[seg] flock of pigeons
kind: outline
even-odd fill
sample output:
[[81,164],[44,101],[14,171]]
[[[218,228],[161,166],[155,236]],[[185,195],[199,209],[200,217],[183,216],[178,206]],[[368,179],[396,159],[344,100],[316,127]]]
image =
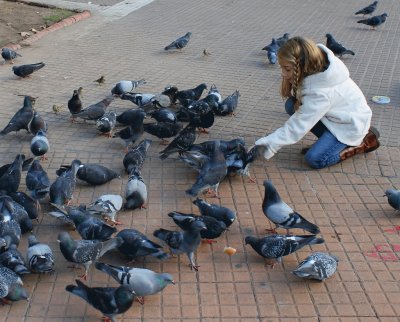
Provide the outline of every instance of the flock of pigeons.
[[[137,230],[128,228],[117,231],[117,213],[123,209],[133,210],[144,207],[147,200],[147,187],[140,173],[153,140],[147,138],[139,141],[145,131],[167,146],[159,152],[161,161],[176,153],[179,160],[199,172],[196,181],[185,192],[198,208],[201,215],[187,214],[177,211],[167,214],[181,230],[172,231],[161,228],[154,231],[153,235],[169,247],[171,254],[187,254],[190,268],[196,271],[195,252],[202,241],[211,242],[226,232],[236,219],[236,213],[227,207],[209,203],[198,196],[205,191],[218,198],[218,185],[229,175],[244,175],[254,182],[249,173],[249,166],[262,152],[258,146],[247,150],[243,138],[228,140],[214,140],[196,143],[197,131],[206,132],[212,127],[216,116],[234,115],[241,94],[237,91],[223,99],[216,86],[212,85],[205,96],[201,98],[208,85],[204,83],[188,90],[180,90],[175,86],[168,86],[160,94],[138,93],[134,89],[145,84],[145,80],[118,82],[111,90],[111,94],[99,102],[84,108],[81,99],[81,88],[74,91],[68,103],[72,123],[79,119],[95,122],[97,131],[110,137],[122,139],[127,150],[122,162],[129,177],[123,197],[117,194],[104,194],[88,205],[70,206],[78,178],[95,187],[120,177],[118,173],[100,164],[92,163],[83,164],[80,160],[74,160],[68,165],[60,165],[55,182],[51,182],[41,163],[50,147],[47,123],[35,109],[35,97],[25,96],[23,104],[0,133],[3,136],[15,131],[25,130],[33,136],[30,146],[33,157],[26,159],[25,155],[18,154],[13,163],[4,165],[0,169],[0,298],[3,302],[29,299],[21,278],[23,274],[52,272],[54,268],[53,252],[49,245],[40,242],[33,234],[29,235],[26,257],[17,250],[23,233],[33,232],[33,219],[39,218],[40,203],[49,201],[53,208],[48,214],[75,228],[81,239],[76,240],[66,231],[59,232],[58,239],[61,252],[67,261],[85,267],[82,277],[85,281],[91,264],[95,262],[95,268],[109,275],[119,283],[119,287],[91,287],[77,279],[75,285],[67,285],[65,290],[82,298],[101,312],[109,320],[114,321],[115,316],[128,310],[135,299],[143,304],[144,297],[161,292],[168,284],[174,284],[173,277],[167,273],[158,273],[147,269],[107,264],[98,261],[106,252],[116,249],[131,260],[143,256],[152,256],[160,260],[167,260],[170,256],[162,247]],[[265,193],[262,206],[263,213],[278,228],[287,229],[287,234],[279,234],[274,230],[265,237],[247,236],[244,241],[273,266],[275,262],[305,246],[324,243],[324,239],[319,237],[320,229],[284,202],[270,180],[264,180]],[[299,277],[323,280],[333,275],[337,268],[338,258],[326,253],[314,252],[300,263],[293,273]],[[44,67],[44,63],[13,66],[14,73],[20,77],[26,77]],[[130,101],[137,106],[118,114],[106,110],[116,98]],[[271,62],[276,62],[276,54],[280,46],[290,37],[288,33],[264,48]],[[167,46],[164,50],[180,50],[188,44],[191,36],[189,32]],[[331,35],[327,34],[328,45],[337,55],[354,54],[336,42]],[[400,210],[400,191],[391,189],[384,192],[394,209]],[[2,57],[11,63],[21,55],[10,49],[2,48]],[[384,22],[387,15],[383,15],[359,21],[374,27]],[[27,171],[26,180],[27,193],[18,191],[23,171]],[[356,14],[370,14],[376,9],[377,1]],[[301,229],[311,233],[307,235],[289,235],[289,229]],[[226,246],[225,253],[232,256],[236,250]],[[103,75],[97,82],[102,85],[106,81]],[[116,125],[124,125],[123,129],[115,131]],[[147,117],[153,118],[155,122],[144,122]]]

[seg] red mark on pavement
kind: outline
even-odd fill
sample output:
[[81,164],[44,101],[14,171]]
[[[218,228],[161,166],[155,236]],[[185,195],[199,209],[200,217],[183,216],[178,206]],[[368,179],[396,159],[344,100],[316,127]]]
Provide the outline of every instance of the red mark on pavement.
[[383,261],[399,261],[399,258],[400,254],[398,255],[395,253],[400,253],[400,244],[376,244],[371,250],[364,253],[365,256],[373,258],[380,259]]

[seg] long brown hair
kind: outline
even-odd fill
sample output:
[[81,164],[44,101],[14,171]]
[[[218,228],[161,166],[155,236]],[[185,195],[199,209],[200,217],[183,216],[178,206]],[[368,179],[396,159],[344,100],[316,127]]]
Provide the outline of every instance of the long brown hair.
[[300,37],[292,37],[278,50],[278,58],[280,63],[288,63],[292,65],[293,69],[293,78],[292,83],[282,78],[282,80],[280,92],[282,97],[287,98],[293,95],[296,99],[295,108],[297,110],[301,104],[301,88],[305,77],[323,71],[326,67],[328,63],[327,57],[323,50],[318,47],[315,42],[309,39]]

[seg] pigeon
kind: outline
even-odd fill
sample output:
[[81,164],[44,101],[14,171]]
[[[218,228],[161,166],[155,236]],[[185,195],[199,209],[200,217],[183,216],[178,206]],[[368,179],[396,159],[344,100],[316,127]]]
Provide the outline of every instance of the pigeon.
[[50,145],[45,131],[41,130],[39,130],[37,134],[32,138],[30,145],[30,149],[34,156],[42,156],[42,160],[45,159],[44,155],[48,152]]
[[41,243],[37,240],[36,236],[30,235],[28,238],[27,261],[30,271],[36,273],[44,273],[53,272],[55,263],[54,262],[54,258],[53,253],[51,249],[47,244]]
[[160,122],[156,122],[158,123],[151,123],[143,124],[144,131],[162,140],[160,144],[169,144],[169,141],[164,139],[174,137],[182,130],[182,124],[180,123]]
[[345,48],[344,46],[337,42],[331,34],[326,34],[326,38],[327,38],[326,44],[327,48],[331,50],[333,53],[341,58],[343,55],[348,54],[353,55],[354,57],[355,53],[354,52]]
[[231,226],[236,219],[237,218],[236,213],[232,210],[226,207],[215,204],[210,204],[203,200],[204,199],[196,198],[193,202],[199,209],[200,212],[202,216],[207,216],[212,217],[220,221],[224,222],[227,228]]
[[132,170],[141,170],[144,163],[147,155],[147,151],[149,148],[152,142],[152,140],[148,139],[143,139],[138,145],[131,148],[125,155],[123,159],[123,164],[125,169],[128,174],[130,174]]
[[150,255],[160,260],[167,260],[170,256],[162,250],[161,246],[147,238],[144,234],[134,229],[123,229],[117,233],[116,237],[122,238],[123,242],[118,248],[119,251],[128,257],[133,260],[138,257]]
[[172,105],[174,105],[177,99],[176,95],[178,91],[178,87],[169,85],[165,87],[163,93],[162,91],[161,95],[165,95],[169,97],[171,106]]
[[81,237],[86,240],[93,240],[104,241],[109,239],[117,230],[115,227],[109,225],[100,219],[96,217],[89,215],[84,206],[76,207],[66,207],[66,208],[53,204],[53,206],[58,210],[54,211],[48,213],[50,215],[64,221],[65,222],[70,223],[72,222]]
[[157,122],[170,123],[176,123],[177,121],[177,117],[175,113],[171,110],[165,107],[158,109],[148,113],[148,115],[152,118],[154,118]]
[[227,167],[227,171],[228,175],[232,175],[230,174],[245,176],[249,178],[249,182],[254,182],[255,184],[256,180],[250,176],[250,166],[256,159],[258,155],[258,150],[257,146],[253,147],[247,151],[244,145],[238,145],[237,149],[232,151],[229,153],[225,154]]
[[22,286],[23,284],[22,280],[19,275],[18,276],[15,272],[8,268],[0,265],[0,300],[3,300],[8,294],[10,290],[10,287],[14,284],[18,284]]
[[105,83],[105,76],[102,75],[102,76],[94,81],[95,82],[99,83],[97,84],[100,85]]
[[400,190],[392,189],[388,189],[387,191],[386,189],[384,196],[388,196],[387,197],[389,205],[393,207],[396,210],[400,210]]
[[209,243],[216,242],[214,240],[222,235],[227,229],[226,224],[222,221],[220,221],[213,217],[209,216],[198,216],[191,214],[186,214],[177,211],[173,211],[167,215],[172,218],[176,225],[183,230],[189,230],[191,225],[192,221],[195,220],[203,222],[206,226],[207,230],[201,230],[200,235],[202,239]]
[[42,62],[38,63],[32,64],[18,65],[20,66],[13,66],[12,69],[15,75],[23,78],[27,77],[36,71],[37,71],[44,67],[46,65]]
[[[244,146],[245,142],[243,138],[234,138],[236,139],[226,140],[219,140],[220,146],[221,151],[223,152],[224,156],[227,156],[238,149],[239,146]],[[206,155],[211,156],[213,152],[214,145],[216,141],[217,140],[208,140],[210,141],[205,141],[201,143],[195,144],[192,145],[188,151],[198,151]]]
[[192,34],[191,32],[187,32],[184,36],[182,36],[175,40],[170,44],[163,49],[167,51],[169,50],[178,49],[180,50],[187,46],[188,43]]
[[377,27],[385,22],[388,15],[387,13],[383,13],[383,14],[378,16],[374,16],[369,18],[357,21],[357,23],[361,23],[370,26],[375,30],[376,28]]
[[7,296],[5,298],[6,300],[14,302],[17,301],[24,300],[29,301],[29,296],[27,290],[21,285],[17,283],[14,283],[10,285]]
[[76,183],[76,175],[79,168],[81,164],[81,160],[74,160],[71,164],[71,169],[63,173],[59,176],[55,180],[50,187],[49,193],[51,202],[58,205],[62,205],[66,203],[70,203],[75,189]]
[[316,225],[311,223],[295,211],[282,200],[279,194],[269,179],[264,181],[265,192],[262,207],[264,213],[266,217],[276,225],[276,227],[281,227],[287,229],[291,229],[296,228],[303,229],[313,234],[317,234],[321,231]]
[[118,95],[118,96],[131,92],[136,88],[147,83],[144,79],[141,79],[137,81],[131,81],[123,80],[119,82],[112,88],[111,93],[114,95]]
[[85,120],[91,120],[96,121],[102,117],[105,114],[106,110],[110,104],[114,99],[112,96],[108,96],[101,101],[95,104],[91,105],[86,108],[83,109],[79,112],[74,114],[73,117],[76,118],[81,118]]
[[188,101],[198,101],[202,95],[203,91],[207,89],[207,85],[205,83],[201,83],[203,84],[200,84],[194,88],[190,89],[177,91],[175,95],[175,98],[179,101],[181,105],[186,106],[187,106]]
[[218,197],[218,188],[220,183],[225,177],[227,173],[227,168],[225,158],[223,153],[220,148],[220,141],[215,141],[213,148],[213,153],[209,160],[206,161],[199,173],[195,182],[190,189],[186,190],[186,194],[192,197],[196,197],[199,193],[206,189],[213,189],[215,193],[214,197]]
[[[87,163],[80,165],[78,170],[76,176],[79,180],[83,181],[90,185],[95,186],[102,185],[116,178],[120,178],[120,176],[117,172],[106,167],[100,164],[94,163]],[[57,170],[57,174],[60,175],[66,171],[70,171],[71,167],[70,165],[63,165]]]
[[280,45],[277,40],[276,38],[272,38],[272,42],[261,49],[268,52],[273,52],[277,53],[280,47]]
[[120,137],[125,143],[125,149],[127,152],[129,145],[130,145],[134,144],[142,135],[144,131],[143,124],[144,119],[146,116],[146,112],[142,109],[141,109],[136,113],[136,117],[129,125],[129,126],[119,131],[114,133],[113,138],[118,137]]
[[137,93],[125,93],[120,96],[120,98],[123,100],[128,100],[130,101],[139,107],[143,107],[145,106],[152,105],[154,98],[155,98],[155,94]]
[[42,167],[39,160],[34,160],[30,166],[27,173],[26,178],[26,186],[32,197],[36,200],[40,200],[44,199],[49,192],[51,183],[48,176],[46,172]]
[[24,207],[18,203],[13,200],[11,196],[7,195],[0,195],[0,201],[3,207],[2,213],[6,219],[8,215],[12,219],[16,220],[19,225],[22,234],[33,230],[33,223]]
[[108,111],[110,112],[107,112],[100,118],[96,121],[96,128],[103,134],[109,136],[107,137],[112,137],[113,131],[116,125],[116,113],[112,111]]
[[86,207],[86,212],[91,215],[100,216],[104,216],[110,219],[112,223],[119,224],[119,223],[115,218],[117,212],[121,210],[123,202],[123,198],[119,195],[113,194],[105,194],[96,199],[95,201]]
[[14,131],[16,132],[24,129],[29,132],[28,126],[34,116],[34,111],[33,107],[35,98],[29,96],[25,96],[23,106],[16,112],[7,125],[0,133],[2,135],[4,135]]
[[29,218],[32,219],[37,219],[38,217],[38,213],[40,209],[40,203],[35,199],[31,197],[25,193],[21,191],[16,191],[18,192],[11,192],[7,194],[16,202],[24,208],[24,209],[27,213]]
[[294,271],[292,271],[293,274],[299,277],[307,279],[314,279],[322,281],[332,276],[336,272],[339,259],[335,256],[326,253],[320,252],[314,252],[301,262]]
[[245,244],[249,244],[258,254],[267,259],[275,259],[279,262],[281,262],[283,256],[285,256],[297,251],[298,250],[307,245],[319,244],[324,243],[324,239],[318,238],[314,235],[283,235],[275,234],[265,237],[259,238],[252,236],[247,236],[245,239]]
[[184,129],[180,131],[176,137],[169,144],[165,149],[159,152],[160,154],[160,159],[162,160],[166,159],[170,155],[174,153],[179,153],[183,151],[187,150],[192,146],[196,139],[196,126],[193,125],[189,123]]
[[45,121],[37,111],[34,111],[34,115],[32,119],[29,123],[28,126],[28,130],[31,134],[36,135],[41,129],[43,132],[47,132],[48,128],[47,122]]
[[61,252],[66,260],[73,263],[83,265],[85,269],[85,273],[80,277],[86,279],[88,271],[92,262],[95,262],[107,252],[120,246],[123,242],[122,238],[117,237],[103,242],[99,241],[91,240],[73,240],[68,232],[61,232],[58,236],[58,241],[60,244],[60,248]]
[[18,154],[11,165],[5,165],[0,168],[0,190],[4,190],[6,192],[16,192],[18,189],[20,184],[22,172],[23,164],[25,160],[25,154]]
[[145,111],[141,108],[133,108],[121,113],[122,114],[117,115],[116,119],[118,123],[125,125],[129,125],[133,124],[139,119],[146,115]]
[[362,14],[363,15],[371,14],[375,11],[377,7],[378,1],[374,1],[373,3],[357,11],[355,14],[356,15]]
[[22,255],[18,250],[16,245],[12,244],[5,252],[1,253],[0,254],[0,265],[4,266],[10,269],[19,275],[29,274],[30,272],[25,263],[24,259]]
[[13,60],[17,58],[18,57],[23,57],[15,51],[9,48],[6,47],[2,48],[2,49],[1,55],[3,59],[4,59],[6,63],[7,61],[13,64]]
[[126,201],[124,205],[124,209],[129,209],[134,210],[138,208],[145,208],[144,204],[146,203],[147,199],[147,187],[142,177],[140,172],[137,168],[133,168],[130,173],[129,177],[128,182],[125,189],[125,197]]
[[132,305],[135,298],[134,292],[124,285],[117,288],[115,287],[91,287],[87,286],[79,280],[76,280],[77,286],[73,285],[67,285],[65,290],[71,293],[82,298],[93,307],[101,312],[101,313],[108,318],[103,318],[104,321],[115,322],[115,316],[123,313],[129,310]]
[[129,267],[125,266],[116,266],[99,262],[94,265],[97,269],[111,276],[115,280],[122,285],[125,285],[135,293],[137,297],[141,297],[141,303],[143,304],[145,296],[152,295],[162,291],[166,287],[170,284],[175,284],[172,275],[167,273],[157,273],[149,269]]
[[204,99],[196,101],[191,102],[186,108],[189,118],[189,122],[193,125],[199,128],[200,132],[209,133],[207,129],[211,127],[214,123],[215,119],[215,115],[213,110],[210,106],[214,106],[216,102],[216,98],[212,95],[207,95]]
[[268,51],[267,54],[268,62],[269,60],[270,64],[276,64],[277,60],[278,60],[277,53],[278,52],[272,51]]
[[208,97],[212,97],[214,99],[209,99],[208,102],[209,102],[209,106],[214,110],[217,109],[222,102],[222,97],[218,89],[215,84],[212,84],[207,95]]
[[198,271],[198,267],[194,261],[194,254],[201,242],[200,231],[207,229],[205,223],[193,219],[190,225],[189,230],[179,232],[166,230],[161,228],[154,231],[153,235],[163,241],[168,245],[170,249],[173,254],[180,254],[185,253],[188,257],[190,263],[189,265],[192,270]]
[[68,104],[68,108],[71,114],[71,122],[74,122],[75,118],[75,114],[77,114],[81,112],[82,110],[82,102],[80,98],[80,95],[78,90],[74,90],[73,93],[72,97],[69,99]]
[[14,245],[18,246],[20,241],[22,232],[21,231],[20,225],[16,219],[11,215],[10,211],[13,211],[13,205],[8,201],[0,200],[0,237],[5,241],[6,245],[1,249],[7,250],[10,246],[14,244]]
[[217,115],[225,116],[226,115],[234,115],[234,113],[238,105],[238,101],[240,96],[240,94],[238,90],[237,89],[234,93],[228,96],[219,104],[218,108],[214,109],[214,113]]

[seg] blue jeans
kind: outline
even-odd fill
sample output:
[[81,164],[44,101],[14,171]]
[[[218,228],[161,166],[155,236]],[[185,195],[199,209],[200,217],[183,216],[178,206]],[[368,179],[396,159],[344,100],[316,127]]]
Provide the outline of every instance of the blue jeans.
[[[340,162],[340,152],[349,146],[339,141],[326,127],[320,120],[315,125],[311,130],[314,135],[318,137],[318,139],[310,148],[305,155],[305,159],[309,166],[315,169],[320,169],[336,164]],[[295,112],[294,105],[294,98],[288,98],[285,104],[285,109],[288,114],[292,116]]]

